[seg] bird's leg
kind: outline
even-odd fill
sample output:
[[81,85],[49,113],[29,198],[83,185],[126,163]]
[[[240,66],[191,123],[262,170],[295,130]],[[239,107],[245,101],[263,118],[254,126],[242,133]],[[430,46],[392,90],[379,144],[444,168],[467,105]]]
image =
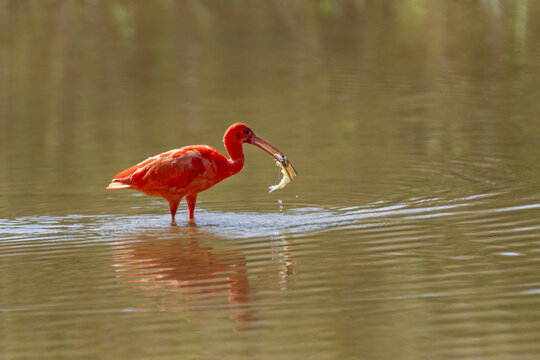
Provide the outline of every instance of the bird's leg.
[[177,211],[177,210],[180,200],[169,200],[169,203],[171,215],[172,218],[171,225],[176,225],[175,219],[175,215]]
[[195,195],[190,195],[186,196],[186,200],[188,205],[189,215],[189,222],[192,226],[193,225],[195,224],[194,215],[194,211],[196,202],[197,194],[193,194]]

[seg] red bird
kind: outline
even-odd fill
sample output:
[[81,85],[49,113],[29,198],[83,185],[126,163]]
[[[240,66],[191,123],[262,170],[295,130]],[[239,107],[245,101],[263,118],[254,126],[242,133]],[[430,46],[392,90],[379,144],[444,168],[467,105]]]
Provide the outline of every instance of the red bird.
[[[126,189],[134,189],[152,196],[160,196],[166,199],[169,203],[172,220],[171,224],[175,226],[175,215],[180,202],[185,196],[189,211],[189,223],[194,225],[194,210],[198,193],[237,173],[244,167],[244,155],[242,145],[246,143],[256,146],[270,154],[278,161],[283,154],[276,148],[256,135],[247,125],[238,123],[229,127],[225,133],[223,140],[230,159],[227,158],[212,147],[205,145],[192,145],[168,151],[150,158],[117,174],[107,188],[111,190]],[[279,153],[274,154],[263,145]]]

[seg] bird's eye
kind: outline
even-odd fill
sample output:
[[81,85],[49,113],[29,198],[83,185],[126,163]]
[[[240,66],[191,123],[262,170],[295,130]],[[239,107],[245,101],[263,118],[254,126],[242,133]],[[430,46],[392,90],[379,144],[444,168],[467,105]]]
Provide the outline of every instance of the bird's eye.
[[249,135],[250,134],[250,130],[248,129],[243,132],[247,135]]

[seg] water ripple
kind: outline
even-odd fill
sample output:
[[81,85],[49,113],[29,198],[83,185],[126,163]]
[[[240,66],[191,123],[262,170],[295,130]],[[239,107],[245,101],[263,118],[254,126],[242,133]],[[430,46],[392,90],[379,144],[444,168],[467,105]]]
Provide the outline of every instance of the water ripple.
[[[298,234],[345,229],[357,229],[398,222],[431,219],[456,216],[472,216],[466,221],[487,221],[497,214],[524,211],[533,211],[540,208],[540,203],[513,205],[506,204],[496,208],[477,208],[483,200],[495,194],[479,194],[456,199],[446,200],[435,198],[411,199],[399,204],[392,204],[380,201],[362,206],[337,208],[325,208],[312,205],[296,207],[277,213],[235,212],[227,212],[199,209],[197,213],[197,225],[200,230],[230,238],[251,238],[279,236],[284,232],[291,234]],[[105,235],[118,236],[143,229],[153,229],[168,228],[169,215],[69,215],[61,217],[42,216],[32,217],[22,217],[14,219],[0,219],[0,227],[1,243],[24,241],[37,238],[48,243],[67,239],[81,243],[89,241],[97,241]],[[538,229],[538,225],[505,226],[513,231],[532,231]],[[180,211],[178,215],[179,219],[188,217],[185,211]],[[494,225],[489,225],[489,231],[494,231]]]

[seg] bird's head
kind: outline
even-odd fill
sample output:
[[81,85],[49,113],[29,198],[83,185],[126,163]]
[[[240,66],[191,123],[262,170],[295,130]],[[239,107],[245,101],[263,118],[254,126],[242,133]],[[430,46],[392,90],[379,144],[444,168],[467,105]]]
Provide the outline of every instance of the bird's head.
[[[224,142],[227,143],[229,139],[235,139],[233,140],[242,144],[245,143],[253,145],[261,149],[269,154],[273,157],[278,161],[280,161],[280,156],[284,155],[282,152],[272,145],[261,138],[255,135],[252,129],[243,123],[237,123],[229,127],[225,134],[224,138]],[[273,150],[274,152],[270,151]]]

